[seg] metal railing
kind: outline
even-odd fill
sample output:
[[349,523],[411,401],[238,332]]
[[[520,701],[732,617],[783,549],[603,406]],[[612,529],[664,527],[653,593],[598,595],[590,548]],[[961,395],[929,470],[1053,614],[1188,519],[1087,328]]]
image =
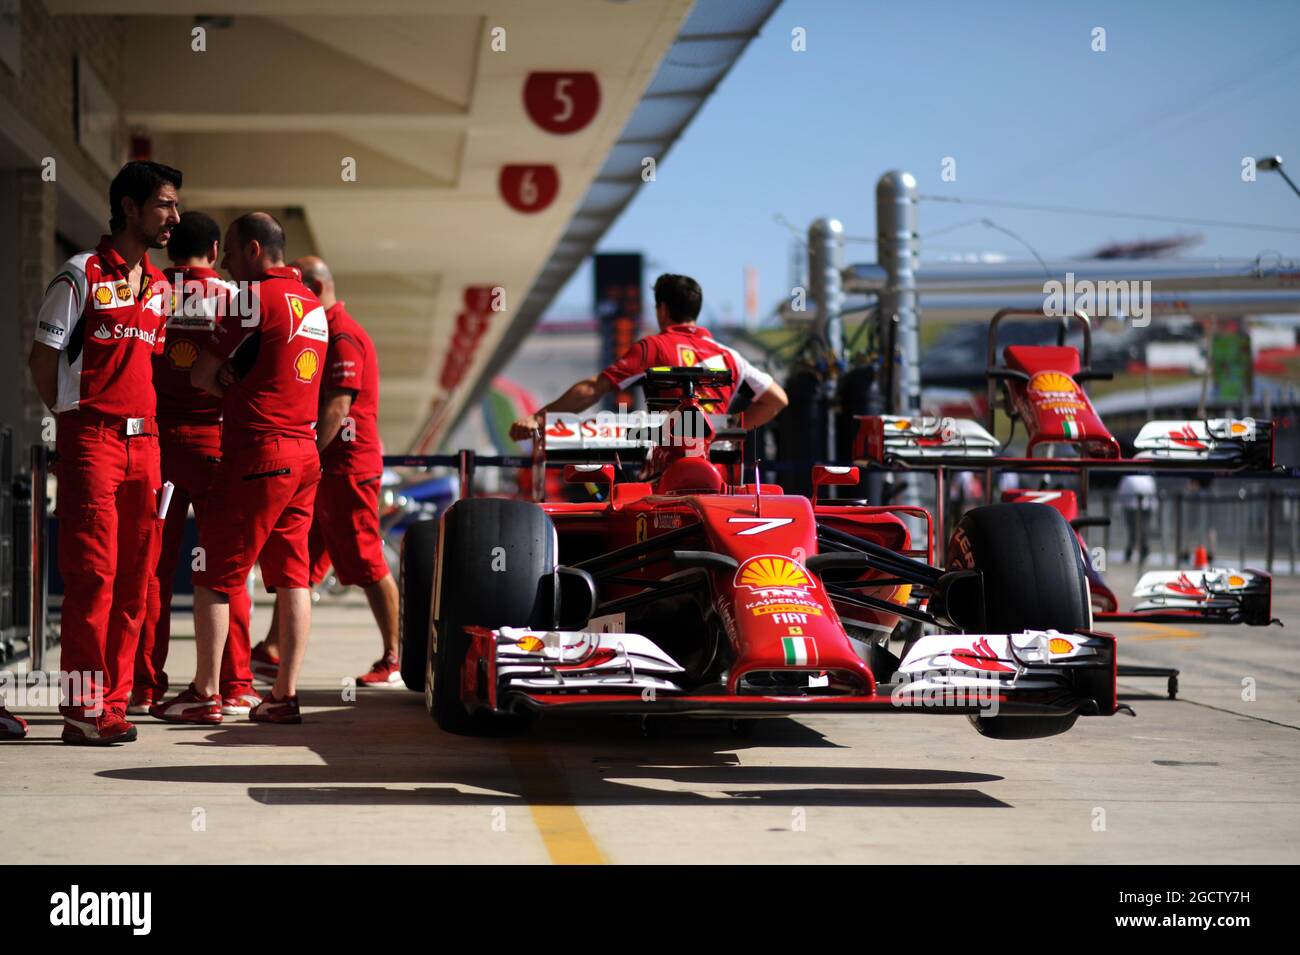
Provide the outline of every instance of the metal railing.
[[1202,546],[1213,563],[1260,566],[1269,573],[1300,573],[1300,488],[1242,485],[1226,490],[1193,491],[1160,489],[1149,503],[1149,510],[1136,512],[1144,519],[1129,519],[1115,492],[1094,492],[1094,510],[1111,520],[1102,530],[1102,546],[1108,555],[1120,553],[1137,561],[1138,568],[1188,566]]

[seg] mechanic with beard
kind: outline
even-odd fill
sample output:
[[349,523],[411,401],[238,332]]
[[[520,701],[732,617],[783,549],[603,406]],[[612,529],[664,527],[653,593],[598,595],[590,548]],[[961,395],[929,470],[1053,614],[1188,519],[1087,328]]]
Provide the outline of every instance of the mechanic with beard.
[[180,171],[158,163],[136,160],[125,165],[110,184],[110,231],[93,251],[81,253],[65,263],[49,285],[39,313],[28,366],[41,399],[57,416],[57,473],[58,560],[63,582],[61,673],[71,674],[60,710],[64,718],[64,743],[102,746],[136,739],[136,728],[125,719],[149,579],[157,556],[161,481],[151,360],[165,345],[165,315],[171,294],[166,277],[149,261],[148,250],[164,247],[179,219]]
[[789,402],[784,390],[767,374],[746,360],[739,352],[715,341],[707,330],[696,323],[702,306],[702,290],[697,282],[686,275],[663,274],[654,284],[655,310],[660,332],[635,342],[622,357],[599,374],[575,383],[565,393],[532,415],[515,421],[510,430],[511,439],[526,440],[540,435],[547,413],[585,411],[614,389],[624,390],[641,381],[648,369],[662,366],[691,367],[698,366],[731,371],[732,385],[700,388],[700,400],[706,411],[723,413],[750,399],[743,412],[744,426],[752,430],[772,420]]

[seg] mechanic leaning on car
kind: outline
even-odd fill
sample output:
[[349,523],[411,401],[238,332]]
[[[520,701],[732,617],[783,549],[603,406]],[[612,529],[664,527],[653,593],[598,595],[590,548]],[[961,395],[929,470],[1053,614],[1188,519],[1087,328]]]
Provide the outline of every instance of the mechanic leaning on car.
[[585,411],[613,389],[624,390],[639,382],[650,368],[662,366],[701,366],[731,372],[732,385],[700,388],[700,402],[707,412],[730,412],[746,400],[751,400],[742,413],[745,428],[754,429],[770,421],[789,403],[786,394],[770,375],[750,363],[738,352],[715,341],[707,329],[696,324],[703,302],[701,287],[692,277],[663,273],[654,284],[655,310],[660,332],[635,342],[621,358],[597,375],[574,383],[565,393],[535,413],[512,424],[510,438],[522,441],[539,436],[547,413]]
[[93,250],[70,258],[51,281],[40,309],[28,365],[41,400],[56,414],[58,558],[63,583],[61,671],[72,676],[61,703],[64,743],[104,745],[136,739],[136,728],[125,719],[148,584],[157,557],[161,479],[151,358],[165,345],[165,312],[171,293],[166,277],[151,264],[147,250],[164,246],[180,219],[178,209],[182,172],[152,161],[126,163],[110,184],[110,231]]

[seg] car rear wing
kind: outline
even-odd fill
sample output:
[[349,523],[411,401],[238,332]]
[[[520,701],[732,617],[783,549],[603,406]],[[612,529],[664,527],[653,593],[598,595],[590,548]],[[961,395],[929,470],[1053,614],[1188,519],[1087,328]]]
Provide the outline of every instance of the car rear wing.
[[980,461],[998,456],[1000,446],[995,437],[976,421],[949,417],[884,415],[859,417],[859,431],[855,441],[854,459],[865,458],[879,464],[942,458],[958,458]]
[[1183,462],[1207,462],[1239,464],[1254,468],[1267,469],[1273,466],[1273,423],[1250,418],[1238,419],[1219,418],[1200,420],[1157,420],[1149,422],[1142,427],[1134,443],[1138,460],[1167,460]]
[[542,440],[547,459],[589,462],[611,460],[616,456],[624,460],[642,460],[656,444],[655,438],[667,417],[664,413],[640,411],[602,411],[595,414],[547,413]]
[[[711,429],[712,447],[721,450],[727,449],[728,443],[744,439],[740,415],[702,414],[637,410],[633,411],[602,411],[594,414],[548,413],[543,433],[543,446],[547,460],[580,463],[598,463],[617,459],[624,462],[643,461],[651,449],[665,443],[665,425],[675,436],[704,437],[700,432]],[[699,418],[707,419],[708,429],[704,428]]]

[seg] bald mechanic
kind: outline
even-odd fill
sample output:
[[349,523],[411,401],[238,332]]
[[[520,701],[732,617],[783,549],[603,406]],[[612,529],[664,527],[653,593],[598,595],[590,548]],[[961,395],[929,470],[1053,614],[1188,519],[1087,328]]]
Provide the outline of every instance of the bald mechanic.
[[165,346],[165,313],[171,296],[167,280],[151,263],[147,252],[164,246],[179,220],[180,171],[158,163],[137,161],[126,164],[110,184],[110,231],[94,250],[70,258],[51,281],[40,309],[29,362],[33,382],[44,403],[57,415],[57,473],[58,560],[65,587],[62,615],[61,677],[69,675],[60,708],[64,721],[62,742],[81,745],[108,745],[135,740],[138,731],[124,717],[132,686],[134,660],[159,538],[160,472],[151,358]]
[[[329,321],[329,340],[317,427],[317,445],[320,450],[323,474],[317,493],[309,545],[313,587],[323,580],[332,562],[341,585],[362,587],[378,626],[383,644],[383,656],[356,680],[359,686],[401,686],[398,646],[399,594],[384,557],[378,510],[383,467],[377,420],[379,384],[378,354],[368,335],[337,298],[334,279],[324,260],[310,255],[292,263],[303,273],[303,281],[318,297]],[[278,671],[279,649],[277,622],[273,617],[268,637],[252,651],[258,676],[274,681]]]
[[655,311],[660,331],[633,344],[625,355],[598,375],[576,382],[561,396],[532,415],[514,422],[509,433],[514,440],[535,438],[544,426],[547,412],[583,412],[611,391],[627,389],[641,380],[649,368],[664,366],[690,367],[698,365],[731,372],[732,386],[701,388],[699,397],[706,411],[724,413],[750,402],[743,410],[744,427],[754,429],[773,419],[789,402],[784,390],[766,373],[754,366],[738,352],[715,341],[707,329],[696,324],[702,305],[702,289],[693,278],[665,273],[657,279],[654,287]]
[[[222,399],[191,384],[191,370],[219,322],[240,320],[233,307],[236,287],[222,280],[214,268],[219,257],[220,229],[213,219],[201,212],[184,212],[166,247],[173,266],[165,272],[174,291],[166,325],[167,341],[163,354],[154,356],[153,379],[157,397],[162,476],[174,489],[163,529],[159,560],[148,591],[148,608],[137,651],[134,685],[128,714],[145,714],[166,696],[169,681],[164,669],[169,649],[173,582],[192,502],[198,527],[206,521],[207,492],[221,459]],[[249,639],[250,596],[244,589],[231,598],[231,634],[223,655],[220,688],[223,715],[244,715],[261,699],[252,688]]]
[[[198,660],[194,680],[180,695],[151,709],[152,716],[172,723],[222,723],[219,668],[230,628],[230,598],[241,590],[254,563],[260,562],[265,585],[275,588],[283,662],[271,693],[249,711],[255,722],[301,723],[296,683],[306,649],[311,613],[308,537],[320,467],[314,432],[328,339],[328,321],[317,297],[301,283],[298,271],[284,264],[285,231],[271,215],[254,211],[235,220],[226,232],[224,266],[236,281],[252,285],[252,317],[219,324],[192,368],[191,383],[222,398],[223,422],[220,462],[208,498],[209,517],[199,529],[206,567],[196,574],[195,623]],[[224,366],[231,360],[246,371],[227,386],[222,384]]]

